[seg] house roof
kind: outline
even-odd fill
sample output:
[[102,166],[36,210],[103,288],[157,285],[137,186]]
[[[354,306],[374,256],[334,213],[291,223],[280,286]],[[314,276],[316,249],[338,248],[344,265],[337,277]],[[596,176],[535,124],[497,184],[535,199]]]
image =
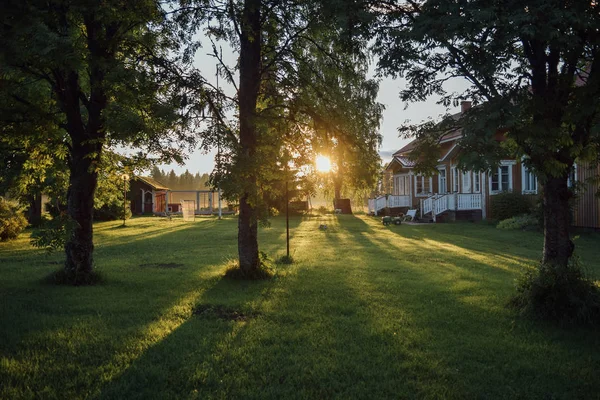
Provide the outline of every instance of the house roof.
[[453,157],[459,150],[458,144],[456,143],[454,143],[450,149],[439,159],[438,158],[438,162],[443,162]]
[[156,180],[150,177],[148,177],[138,176],[134,178],[137,179],[147,184],[156,190],[168,190],[170,189]]
[[407,157],[401,156],[394,156],[392,160],[385,167],[386,170],[390,168],[393,163],[398,163],[401,167],[406,168],[412,168],[415,166],[415,162],[411,160]]
[[416,140],[412,140],[412,141],[394,153],[393,154],[394,157],[399,156],[400,156],[405,153],[407,153],[413,150],[416,145]]
[[[440,139],[440,143],[443,143],[456,140],[462,137],[462,128],[457,128],[459,129],[454,129],[447,133]],[[393,154],[394,157],[399,156],[405,155],[405,154],[410,152],[416,147],[417,143],[416,138],[394,153]],[[461,113],[457,113],[450,116],[451,119],[458,120],[460,117]]]

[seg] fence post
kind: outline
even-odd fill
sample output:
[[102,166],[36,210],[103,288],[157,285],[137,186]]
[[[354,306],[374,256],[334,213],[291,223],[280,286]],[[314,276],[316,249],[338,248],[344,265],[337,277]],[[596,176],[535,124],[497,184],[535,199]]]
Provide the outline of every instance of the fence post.
[[420,199],[420,218],[423,218],[423,199]]
[[436,207],[437,200],[435,196],[433,197],[432,198],[432,212],[431,210],[432,217],[434,224],[436,221],[436,216],[437,212]]

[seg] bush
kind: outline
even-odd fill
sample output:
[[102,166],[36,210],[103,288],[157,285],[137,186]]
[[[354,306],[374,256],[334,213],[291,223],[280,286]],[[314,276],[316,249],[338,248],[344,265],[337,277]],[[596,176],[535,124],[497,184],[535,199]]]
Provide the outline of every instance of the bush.
[[[120,204],[116,203],[106,204],[99,208],[94,210],[94,221],[106,221],[123,220],[124,209],[122,201]],[[125,219],[129,219],[132,215],[129,201],[127,201],[125,211]]]
[[529,271],[517,281],[517,294],[511,301],[511,305],[521,312],[534,318],[565,324],[600,324],[600,291],[591,280],[586,277],[576,256],[571,258],[567,268],[557,268],[541,264],[537,272]]
[[24,215],[22,207],[16,202],[7,200],[0,196],[0,241],[6,241],[16,239],[19,235],[27,226],[28,222]]
[[532,200],[530,196],[512,192],[502,192],[492,197],[490,207],[491,216],[494,220],[499,221],[507,219],[524,214],[529,214],[532,210]]
[[31,240],[30,244],[34,247],[45,249],[48,253],[63,249],[69,236],[75,227],[75,222],[69,218],[65,211],[53,217],[55,218],[42,224],[39,229],[33,232],[31,236]]
[[498,229],[511,230],[533,230],[539,228],[539,222],[537,216],[533,214],[524,214],[500,221],[497,226]]

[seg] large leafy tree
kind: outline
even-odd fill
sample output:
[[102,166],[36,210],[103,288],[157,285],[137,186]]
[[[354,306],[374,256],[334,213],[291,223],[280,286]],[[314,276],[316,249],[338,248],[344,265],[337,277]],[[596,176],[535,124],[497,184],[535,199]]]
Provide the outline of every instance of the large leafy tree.
[[[220,148],[218,163],[212,182],[220,186],[229,197],[237,197],[239,202],[238,251],[240,269],[249,277],[260,267],[258,247],[258,225],[261,215],[263,194],[271,190],[292,171],[307,163],[320,143],[324,143],[326,133],[348,144],[348,148],[374,148],[355,153],[373,155],[378,141],[377,127],[381,109],[373,103],[377,85],[372,82],[367,85],[364,73],[366,43],[353,40],[351,35],[344,35],[348,26],[353,26],[348,11],[354,2],[327,2],[312,0],[292,0],[280,1],[264,0],[222,1],[212,0],[195,11],[187,2],[178,19],[189,22],[194,28],[203,28],[208,38],[214,41],[214,57],[220,64],[221,76],[235,88],[235,94],[229,98],[215,88],[209,104],[213,121],[204,144]],[[216,48],[217,40],[226,40],[239,55],[238,66],[231,68],[225,64]],[[359,96],[365,106],[364,111],[346,97],[353,88],[364,91]],[[377,123],[356,122],[366,116],[367,110],[375,110],[375,114],[368,117]],[[342,110],[350,104],[360,113],[350,116],[351,110]],[[236,115],[231,119],[231,109]],[[368,125],[368,129],[357,129]]]
[[[102,153],[109,146],[120,144],[143,146],[168,158],[180,156],[181,144],[187,137],[183,135],[181,118],[177,111],[182,103],[180,93],[176,90],[180,72],[168,57],[176,42],[162,27],[166,15],[158,2],[150,0],[132,2],[118,1],[57,0],[53,1],[4,1],[0,10],[0,71],[3,116],[13,113],[18,117],[11,121],[4,118],[3,132],[46,143],[66,146],[69,181],[67,196],[67,211],[74,227],[65,247],[65,273],[74,284],[87,283],[93,270],[93,240],[92,215]],[[58,130],[65,134],[53,134]]]
[[[406,78],[408,87],[399,94],[404,101],[421,101],[432,95],[440,95],[442,104],[460,100],[473,100],[478,104],[459,121],[449,119],[437,127],[431,124],[414,129],[426,148],[434,149],[445,128],[462,127],[463,135],[460,144],[464,152],[463,164],[484,168],[480,160],[490,160],[491,164],[506,154],[524,159],[524,163],[535,172],[543,189],[544,241],[540,274],[553,279],[540,279],[541,285],[556,285],[547,292],[550,296],[568,292],[578,281],[569,278],[569,264],[575,247],[569,235],[571,191],[567,180],[576,162],[597,162],[600,139],[597,130],[600,92],[600,10],[597,1],[582,1],[545,0],[449,1],[436,0],[422,1],[400,0],[379,2],[372,9],[377,10],[380,22],[375,48],[380,57],[380,67],[385,73]],[[465,78],[469,85],[463,93],[449,93],[444,90],[444,82],[455,77]]]

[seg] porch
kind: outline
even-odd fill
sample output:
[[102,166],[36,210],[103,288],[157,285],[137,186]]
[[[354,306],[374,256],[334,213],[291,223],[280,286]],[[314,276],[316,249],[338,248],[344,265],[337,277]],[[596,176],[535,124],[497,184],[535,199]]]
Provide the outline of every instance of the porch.
[[429,215],[435,223],[437,220],[438,216],[446,212],[454,212],[480,210],[482,211],[481,218],[484,218],[483,211],[483,197],[481,193],[470,194],[468,193],[449,193],[451,194],[434,195],[426,199],[421,199],[420,210],[420,217],[424,218]]
[[389,208],[412,207],[411,196],[405,195],[383,195],[372,199],[368,199],[368,210],[370,214],[378,215],[384,208]]

